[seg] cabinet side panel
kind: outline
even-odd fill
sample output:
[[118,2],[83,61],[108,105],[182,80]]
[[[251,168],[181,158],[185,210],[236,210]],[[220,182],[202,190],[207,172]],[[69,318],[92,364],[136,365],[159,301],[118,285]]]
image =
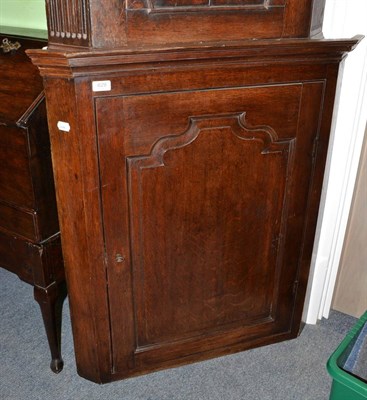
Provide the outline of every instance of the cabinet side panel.
[[[65,270],[69,292],[75,350],[79,374],[96,382],[100,382],[111,372],[109,328],[105,273],[103,240],[101,238],[101,220],[99,202],[98,173],[93,112],[92,103],[85,98],[89,93],[89,85],[84,86],[81,81],[75,86],[74,80],[54,79],[45,79],[45,85],[55,182],[62,243],[65,262]],[[78,104],[83,104],[83,117],[79,118]],[[70,125],[70,131],[62,130],[66,123]]]

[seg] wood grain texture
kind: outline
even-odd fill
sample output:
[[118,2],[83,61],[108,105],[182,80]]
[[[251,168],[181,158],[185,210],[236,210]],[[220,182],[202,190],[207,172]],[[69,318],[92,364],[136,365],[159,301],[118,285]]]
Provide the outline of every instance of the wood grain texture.
[[[137,328],[137,351],[146,351],[146,346],[156,346],[175,340],[177,344],[185,339],[185,347],[188,351],[187,338],[198,336],[215,328],[220,331],[230,328],[272,320],[279,262],[278,245],[282,230],[282,211],[285,197],[288,166],[294,155],[292,151],[292,139],[278,143],[272,130],[268,127],[246,128],[245,121],[238,115],[214,116],[192,117],[187,131],[178,137],[161,140],[153,147],[150,157],[128,157],[128,179],[133,261],[134,288]],[[256,204],[250,196],[251,192],[262,193],[257,198]],[[160,319],[155,317],[164,309],[164,313]],[[251,171],[256,164],[256,175]],[[267,175],[268,170],[274,171],[271,176]],[[264,247],[253,245],[262,242]],[[202,281],[202,286],[194,283]]]

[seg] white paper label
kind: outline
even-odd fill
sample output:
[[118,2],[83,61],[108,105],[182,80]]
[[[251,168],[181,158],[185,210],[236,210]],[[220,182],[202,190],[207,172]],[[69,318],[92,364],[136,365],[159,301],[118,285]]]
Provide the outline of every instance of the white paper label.
[[109,80],[105,80],[107,81],[93,81],[92,84],[92,89],[94,92],[107,91],[111,91],[111,81]]
[[59,130],[66,132],[70,132],[70,124],[68,122],[58,121],[57,126]]

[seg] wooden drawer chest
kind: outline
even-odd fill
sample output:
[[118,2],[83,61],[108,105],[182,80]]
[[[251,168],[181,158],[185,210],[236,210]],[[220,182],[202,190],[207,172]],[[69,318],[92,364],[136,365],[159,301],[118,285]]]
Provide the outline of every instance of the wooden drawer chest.
[[360,40],[324,40],[320,32],[324,1],[167,1],[83,2],[54,2],[48,2],[50,50],[28,52],[43,76],[48,107],[52,152],[70,300],[78,373],[92,381],[105,382],[296,337],[299,331],[311,257],[340,61]]
[[40,48],[46,45],[45,41],[9,36],[0,35],[0,41],[6,51],[7,41],[21,44],[20,49],[5,52],[0,49],[0,227],[0,266],[18,275],[20,279],[34,286],[34,297],[40,306],[52,355],[51,369],[55,372],[61,371],[63,364],[60,352],[61,307],[66,295],[66,290],[53,178],[45,102],[42,81],[37,70],[26,55],[25,50],[31,48]]

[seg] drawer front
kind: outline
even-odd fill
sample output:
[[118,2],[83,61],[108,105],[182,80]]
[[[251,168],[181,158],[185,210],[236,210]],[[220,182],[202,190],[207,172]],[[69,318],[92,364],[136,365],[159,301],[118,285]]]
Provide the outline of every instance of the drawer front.
[[4,232],[0,231],[0,267],[8,270],[16,274],[22,280],[30,284],[42,287],[46,287],[54,281],[61,282],[65,280],[62,256],[60,238],[58,234],[41,245],[35,245],[26,240]]
[[205,354],[218,354],[231,348],[246,348],[260,340],[264,343],[291,332],[298,269],[302,255],[304,228],[307,222],[314,159],[313,154],[324,87],[323,81],[310,83],[120,96],[96,99],[102,203],[108,268],[114,367],[117,373],[128,375],[133,370],[144,370],[187,358],[196,359]]
[[28,142],[27,131],[21,128],[0,126],[0,200],[23,207],[30,208],[34,208],[34,202],[32,184],[29,161],[29,146]]
[[34,212],[21,209],[0,202],[0,229],[7,231],[16,235],[19,235],[30,240],[35,242],[40,241],[40,237],[37,228],[37,222],[36,215]]
[[0,231],[0,267],[4,268],[16,274],[19,278],[28,283],[34,284],[34,280],[33,271],[42,268],[42,262],[39,250],[39,248],[30,245],[28,241]]

